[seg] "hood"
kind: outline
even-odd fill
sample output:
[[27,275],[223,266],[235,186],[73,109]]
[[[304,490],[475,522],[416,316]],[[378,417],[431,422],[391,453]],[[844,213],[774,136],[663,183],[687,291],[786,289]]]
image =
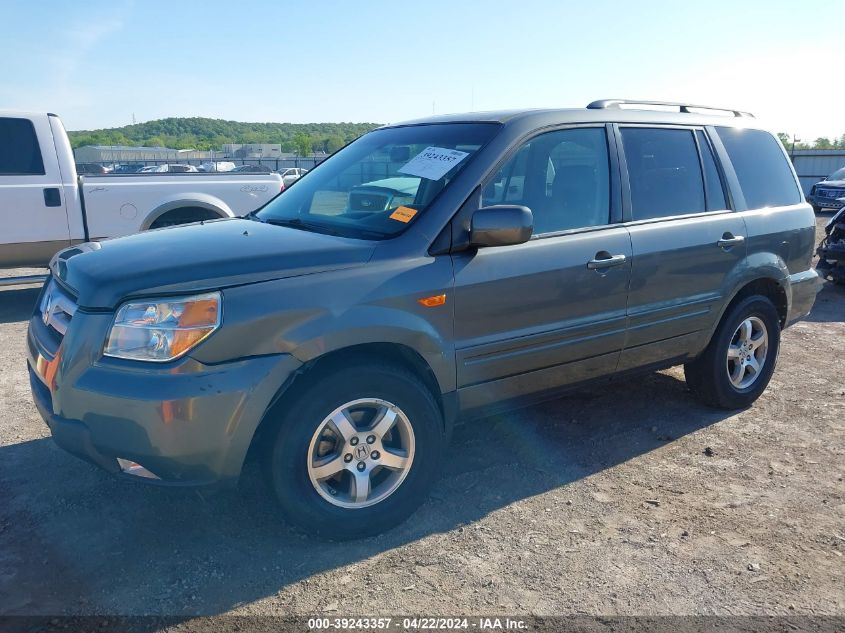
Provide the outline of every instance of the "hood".
[[363,265],[370,259],[375,247],[372,242],[325,235],[243,219],[234,218],[150,231],[116,239],[84,244],[61,251],[51,262],[52,273],[76,292],[79,306],[94,308],[113,308],[126,298],[141,295],[190,293]]
[[845,180],[834,180],[830,181],[827,180],[816,183],[815,187],[845,188]]

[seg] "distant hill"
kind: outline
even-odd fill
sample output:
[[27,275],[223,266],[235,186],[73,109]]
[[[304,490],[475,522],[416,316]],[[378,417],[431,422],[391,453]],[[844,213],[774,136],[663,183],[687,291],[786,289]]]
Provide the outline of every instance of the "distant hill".
[[282,145],[282,151],[295,151],[310,142],[313,149],[331,152],[380,125],[376,123],[310,123],[304,124],[282,123],[250,123],[198,117],[186,118],[168,118],[116,128],[93,130],[72,131],[68,132],[73,148],[85,145],[129,145],[162,146],[179,149],[219,150],[224,143],[274,143]]

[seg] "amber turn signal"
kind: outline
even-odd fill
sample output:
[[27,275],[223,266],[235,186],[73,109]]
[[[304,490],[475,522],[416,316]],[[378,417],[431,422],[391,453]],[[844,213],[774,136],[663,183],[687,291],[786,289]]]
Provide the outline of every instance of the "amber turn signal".
[[442,305],[446,303],[446,294],[439,294],[441,295],[436,295],[418,299],[418,302],[422,305],[426,307],[434,307]]

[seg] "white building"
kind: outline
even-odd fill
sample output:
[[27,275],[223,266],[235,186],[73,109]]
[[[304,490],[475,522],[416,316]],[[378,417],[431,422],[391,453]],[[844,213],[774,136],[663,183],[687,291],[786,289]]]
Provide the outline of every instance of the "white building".
[[116,163],[152,161],[165,161],[176,162],[190,160],[204,160],[211,157],[211,152],[195,150],[180,150],[163,147],[130,146],[114,145],[90,145],[76,148],[74,151],[75,159],[78,163]]
[[222,147],[223,154],[228,158],[254,159],[269,158],[279,158],[281,154],[281,144],[258,144],[224,144]]

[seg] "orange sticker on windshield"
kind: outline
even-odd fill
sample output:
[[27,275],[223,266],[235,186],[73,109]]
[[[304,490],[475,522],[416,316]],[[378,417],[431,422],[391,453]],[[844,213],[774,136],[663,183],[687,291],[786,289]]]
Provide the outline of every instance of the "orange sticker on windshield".
[[412,208],[403,206],[399,206],[388,218],[399,221],[404,223],[408,223],[417,213],[417,210]]

